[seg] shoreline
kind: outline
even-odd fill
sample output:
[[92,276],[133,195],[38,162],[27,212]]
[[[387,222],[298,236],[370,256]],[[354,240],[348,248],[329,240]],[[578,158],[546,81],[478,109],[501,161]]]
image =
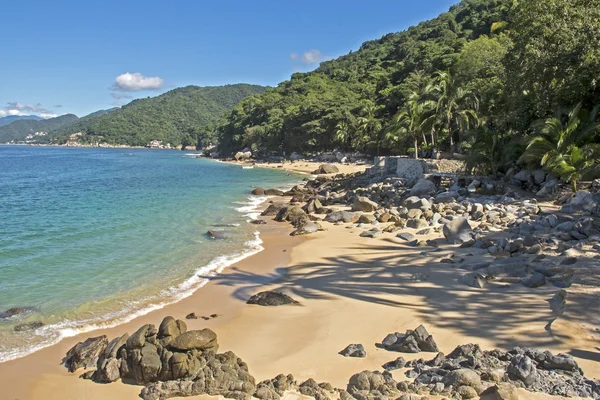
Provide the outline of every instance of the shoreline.
[[[264,250],[260,227],[249,225],[249,221],[261,213],[273,196],[252,196],[249,192],[252,188],[248,187],[248,193],[232,204],[232,208],[240,215],[240,223],[248,225],[254,231],[253,238],[244,243],[243,247],[236,251],[218,255],[211,259],[207,264],[197,267],[195,271],[176,285],[163,288],[156,292],[146,294],[143,298],[136,299],[135,303],[144,303],[140,306],[130,306],[88,319],[63,320],[46,325],[37,329],[53,331],[57,336],[43,340],[26,348],[19,348],[12,352],[8,351],[0,361],[0,365],[29,356],[48,348],[59,345],[60,343],[73,337],[83,336],[95,332],[114,328],[128,323],[146,315],[175,304],[191,296],[206,285],[213,277],[221,273],[226,269]],[[298,179],[284,185],[278,189],[287,190],[302,181]],[[169,296],[160,296],[163,291],[170,292]]]
[[[360,237],[364,227],[323,223],[325,230],[307,236],[289,236],[293,228],[286,223],[273,222],[271,217],[264,217],[268,224],[258,226],[265,250],[230,266],[189,297],[116,327],[70,338],[26,357],[0,364],[0,384],[8,388],[7,398],[56,400],[67,398],[97,400],[108,398],[122,400],[137,398],[142,387],[119,382],[103,385],[78,378],[83,369],[71,375],[58,363],[73,345],[90,337],[105,334],[112,339],[124,333],[134,333],[143,323],[158,325],[166,315],[181,319],[193,311],[197,316],[219,314],[215,319],[185,320],[189,330],[210,328],[218,335],[221,352],[232,351],[246,363],[257,382],[291,372],[299,383],[310,378],[344,389],[352,375],[365,370],[380,370],[382,365],[401,355],[408,360],[433,357],[433,353],[401,354],[388,351],[377,346],[389,332],[403,332],[423,324],[436,341],[441,352],[447,354],[460,345],[476,342],[484,350],[498,349],[506,351],[518,345],[572,355],[589,378],[600,379],[600,357],[597,352],[599,340],[587,331],[576,316],[586,313],[592,324],[597,316],[585,302],[575,300],[579,296],[593,294],[595,289],[575,283],[568,293],[574,300],[558,319],[547,303],[558,290],[550,285],[532,290],[522,285],[492,285],[483,290],[460,283],[461,272],[459,267],[440,260],[446,256],[472,263],[491,256],[482,250],[439,242],[439,246],[414,247],[391,233],[383,233],[376,238]],[[266,307],[246,305],[246,299],[263,290],[278,290],[300,302],[298,306]],[[337,353],[352,343],[364,344],[367,358],[346,358]],[[560,397],[518,389],[519,398],[527,400],[556,399]],[[431,232],[419,236],[423,241],[439,239],[439,233]],[[398,381],[406,380],[403,368],[390,373]],[[406,232],[416,235],[417,229],[405,228]]]

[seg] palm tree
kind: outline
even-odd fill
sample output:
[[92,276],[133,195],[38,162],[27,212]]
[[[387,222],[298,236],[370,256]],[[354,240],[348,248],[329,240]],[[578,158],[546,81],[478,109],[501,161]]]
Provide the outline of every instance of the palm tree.
[[345,121],[339,121],[335,127],[335,140],[340,143],[342,147],[348,145],[351,141],[350,128],[349,124]]
[[357,141],[365,146],[375,145],[377,150],[377,156],[379,156],[382,139],[382,126],[380,120],[375,117],[377,109],[373,103],[369,101],[363,107],[361,111],[362,116],[358,118],[358,135]]
[[518,161],[526,163],[539,163],[543,168],[568,182],[572,183],[573,189],[577,192],[577,182],[588,176],[596,176],[600,171],[600,144],[592,142],[600,131],[600,125],[597,121],[600,105],[596,106],[591,113],[583,109],[581,102],[571,111],[565,124],[559,118],[548,118],[537,128],[538,134],[527,139],[527,148]]
[[454,134],[457,133],[459,142],[461,137],[461,133],[472,125],[478,123],[477,109],[479,105],[478,100],[472,91],[465,87],[459,86],[452,75],[448,72],[439,71],[435,73],[435,90],[437,93],[437,113],[443,116],[443,126],[448,133],[450,140],[450,147],[454,148]]
[[415,159],[418,159],[418,144],[420,136],[424,134],[424,128],[427,122],[428,113],[435,109],[435,102],[425,98],[424,93],[413,91],[408,96],[404,105],[392,119],[392,121],[387,130],[386,139],[391,143],[397,145],[408,135],[412,137],[414,145]]
[[510,133],[506,134],[502,134],[495,132],[484,126],[480,126],[475,132],[473,143],[469,145],[469,154],[466,163],[466,169],[470,174],[473,170],[478,169],[486,174],[489,172],[496,177],[500,168],[509,164],[516,159],[521,150],[521,141],[519,136]]

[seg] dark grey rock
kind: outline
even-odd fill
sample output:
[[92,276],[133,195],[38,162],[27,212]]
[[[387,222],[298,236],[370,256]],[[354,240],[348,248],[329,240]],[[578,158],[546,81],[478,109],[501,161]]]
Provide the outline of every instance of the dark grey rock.
[[89,368],[95,366],[100,355],[108,344],[107,336],[103,335],[98,337],[89,338],[84,341],[78,343],[68,351],[62,362],[69,372],[73,372],[80,368]]
[[367,355],[365,350],[362,344],[350,344],[347,347],[338,353],[346,357],[354,357],[363,358]]
[[287,295],[279,292],[269,291],[264,291],[252,296],[247,302],[247,304],[254,304],[264,306],[278,306],[292,304],[298,304],[300,303]]

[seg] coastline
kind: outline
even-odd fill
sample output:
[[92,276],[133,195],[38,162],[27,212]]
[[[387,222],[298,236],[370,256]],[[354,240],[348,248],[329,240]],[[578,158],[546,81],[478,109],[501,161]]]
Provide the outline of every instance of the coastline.
[[[189,330],[209,328],[217,333],[222,352],[231,350],[248,364],[250,373],[259,381],[291,372],[299,383],[310,378],[344,389],[351,375],[364,370],[380,370],[382,364],[399,356],[375,346],[390,332],[403,332],[423,324],[435,339],[441,351],[447,354],[458,345],[475,342],[488,351],[495,348],[507,350],[515,346],[527,346],[572,354],[589,378],[600,379],[600,363],[594,352],[598,342],[569,316],[584,313],[586,304],[574,304],[547,330],[546,325],[555,317],[546,302],[556,292],[548,285],[533,292],[522,286],[499,287],[482,291],[459,283],[457,271],[438,260],[450,251],[457,257],[482,257],[472,249],[462,249],[455,245],[440,244],[439,249],[412,247],[389,233],[374,239],[360,237],[361,228],[324,223],[325,230],[306,237],[289,237],[292,228],[287,224],[279,224],[266,217],[267,224],[258,226],[265,250],[230,266],[189,297],[114,328],[98,330],[66,339],[58,344],[22,358],[0,364],[0,379],[7,399],[136,399],[142,387],[119,382],[102,385],[78,378],[82,370],[70,375],[59,362],[73,345],[90,337],[106,334],[111,339],[126,332],[131,334],[143,324],[150,323],[157,326],[168,315],[181,319],[193,311],[197,316],[216,314],[220,317],[208,320],[185,320]],[[300,306],[270,307],[249,306],[244,303],[251,295],[264,290],[279,290],[299,301]],[[337,353],[351,343],[362,343],[367,351],[367,358],[344,358]],[[519,389],[519,399],[559,399],[542,393],[532,393]],[[408,361],[434,355],[422,354],[402,354]],[[398,381],[405,381],[404,370],[395,370],[391,375]],[[421,236],[424,240],[439,237],[432,234]],[[573,286],[573,293],[587,289]],[[405,229],[414,235],[417,230]]]

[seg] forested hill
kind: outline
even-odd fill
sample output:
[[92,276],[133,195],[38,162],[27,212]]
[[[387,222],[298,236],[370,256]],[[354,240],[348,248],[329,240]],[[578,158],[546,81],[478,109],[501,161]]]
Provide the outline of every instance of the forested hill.
[[65,126],[50,133],[51,139],[54,143],[64,143],[72,133],[82,132],[81,143],[92,143],[103,142],[111,144],[122,144],[142,147],[155,139],[173,145],[194,145],[199,132],[216,123],[222,115],[229,111],[239,102],[246,97],[264,92],[266,88],[262,86],[243,84],[221,86],[209,87],[189,86],[172,90],[156,97],[135,100],[120,108],[92,118],[83,118],[73,125]]
[[23,119],[12,122],[8,125],[0,126],[0,143],[5,143],[13,141],[21,141],[25,140],[26,136],[38,132],[48,132],[52,130],[57,129],[65,125],[71,124],[79,119],[75,114],[67,114],[54,118],[36,120],[38,119]]
[[504,132],[525,132],[534,120],[548,116],[561,108],[570,108],[582,100],[588,106],[600,97],[600,92],[595,84],[600,76],[599,14],[597,0],[464,0],[436,18],[402,32],[388,34],[378,40],[366,42],[357,51],[322,64],[314,72],[297,74],[261,95],[251,97],[238,104],[219,127],[221,150],[226,154],[247,147],[265,151],[309,151],[339,148],[375,152],[405,154],[416,146],[460,150],[468,145],[469,131],[478,126]]

